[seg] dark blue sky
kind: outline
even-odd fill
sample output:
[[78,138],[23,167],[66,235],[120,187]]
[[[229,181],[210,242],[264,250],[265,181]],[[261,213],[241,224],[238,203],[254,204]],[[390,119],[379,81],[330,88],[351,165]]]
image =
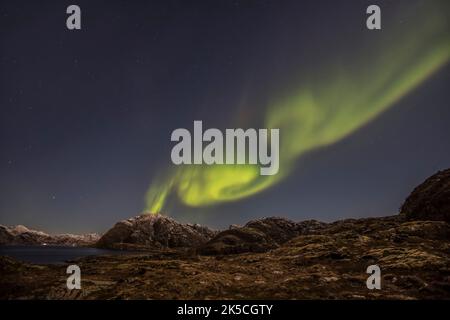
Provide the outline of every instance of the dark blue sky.
[[[48,1],[0,0],[0,224],[22,224],[52,232],[102,232],[117,221],[140,213],[145,205],[144,197],[152,178],[170,164],[170,132],[179,127],[191,127],[193,120],[200,119],[209,127],[229,127],[239,114],[239,119],[261,117],[271,94],[291,85],[300,72],[314,73],[315,67],[335,59],[335,51],[357,51],[368,37],[380,37],[394,25],[399,12],[412,4],[420,8],[421,1],[377,1],[383,9],[383,29],[374,35],[365,29],[365,8],[374,1],[240,1]],[[447,64],[380,116],[348,137],[332,145],[309,153],[300,159],[288,178],[271,188],[246,199],[201,209],[178,206],[169,214],[184,222],[201,222],[216,228],[264,216],[279,215],[298,220],[313,218],[328,221],[351,217],[377,216],[395,214],[404,199],[415,186],[431,174],[450,165],[450,127],[449,90],[450,70]],[[70,31],[65,28],[66,6],[77,3],[82,9],[82,31]]]

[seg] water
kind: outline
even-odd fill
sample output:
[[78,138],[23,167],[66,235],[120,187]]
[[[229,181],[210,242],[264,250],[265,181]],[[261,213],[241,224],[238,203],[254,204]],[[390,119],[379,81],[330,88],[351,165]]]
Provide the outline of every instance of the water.
[[88,256],[93,256],[117,254],[127,254],[132,253],[127,251],[113,250],[83,247],[46,246],[0,246],[0,256],[8,256],[21,261],[38,264],[63,264],[70,260],[72,260]]

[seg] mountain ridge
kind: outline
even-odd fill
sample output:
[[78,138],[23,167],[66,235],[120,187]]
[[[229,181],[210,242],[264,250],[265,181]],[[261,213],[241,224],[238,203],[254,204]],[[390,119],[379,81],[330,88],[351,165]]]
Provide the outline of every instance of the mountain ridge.
[[22,225],[10,226],[0,225],[0,245],[47,245],[70,246],[91,246],[95,244],[101,236],[95,233],[79,235],[71,234],[67,233],[51,235],[44,232],[28,228]]

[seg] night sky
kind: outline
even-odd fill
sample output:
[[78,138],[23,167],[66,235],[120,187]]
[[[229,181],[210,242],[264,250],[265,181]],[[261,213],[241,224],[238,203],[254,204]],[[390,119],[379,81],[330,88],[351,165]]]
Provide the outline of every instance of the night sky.
[[[284,216],[298,221],[311,218],[326,221],[352,217],[394,215],[405,198],[414,187],[436,171],[450,167],[449,48],[450,35],[448,1],[299,1],[231,0],[51,1],[0,0],[0,224],[11,225],[21,224],[49,232],[103,232],[119,220],[140,214],[147,207],[146,194],[158,176],[169,176],[173,166],[170,157],[172,131],[178,127],[192,130],[193,120],[202,120],[205,128],[262,128],[267,121],[282,113],[285,97],[300,96],[310,88],[315,101],[333,115],[359,115],[373,107],[374,113],[363,122],[325,120],[314,132],[314,137],[339,124],[339,130],[330,132],[328,142],[318,145],[299,135],[297,145],[310,147],[292,156],[283,178],[261,191],[238,199],[195,208],[186,204],[174,193],[162,211],[182,222],[198,222],[218,229],[264,216]],[[69,31],[66,27],[66,8],[71,4],[80,5],[82,13],[82,30]],[[374,2],[382,9],[382,30],[366,29],[366,7]],[[288,134],[280,127],[280,139],[296,139],[295,130]],[[432,72],[421,64],[427,55],[432,56]],[[391,102],[383,98],[393,88],[398,88]],[[417,75],[417,84],[410,84],[411,75]],[[299,115],[298,127],[306,126]],[[442,37],[447,45],[439,48]]]

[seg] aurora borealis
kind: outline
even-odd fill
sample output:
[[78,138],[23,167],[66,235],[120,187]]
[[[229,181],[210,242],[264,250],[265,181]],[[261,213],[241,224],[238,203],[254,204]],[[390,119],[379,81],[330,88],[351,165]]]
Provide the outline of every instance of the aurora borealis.
[[341,61],[337,62],[332,57],[322,63],[318,60],[319,67],[314,71],[320,74],[319,81],[310,81],[307,75],[302,75],[304,82],[298,85],[298,89],[281,101],[274,101],[266,108],[266,119],[262,127],[273,128],[280,128],[282,133],[281,164],[282,171],[278,176],[259,176],[257,166],[247,165],[232,166],[206,165],[197,166],[191,165],[175,169],[164,181],[156,180],[150,187],[147,197],[147,208],[150,213],[163,212],[165,200],[171,191],[175,191],[183,203],[189,206],[203,206],[228,201],[234,201],[262,191],[279,182],[292,171],[296,160],[306,152],[335,143],[369,122],[428,79],[433,73],[446,65],[450,57],[450,35],[447,14],[443,12],[439,6],[429,5],[419,12],[413,12],[409,18],[416,21],[418,28],[417,32],[412,33],[405,27],[394,30],[368,46],[359,56],[355,57],[352,48],[347,48],[340,57]]
[[[72,3],[46,0],[38,4],[29,0],[1,0],[1,22],[0,161],[0,224],[22,224],[51,232],[82,232],[101,231],[117,221],[144,212],[169,214],[181,222],[198,222],[218,228],[264,216],[280,215],[296,220],[311,218],[328,221],[342,218],[394,214],[412,187],[438,170],[450,167],[450,94],[448,90],[450,49],[449,2],[444,0],[375,0],[382,10],[382,30],[366,30],[366,7],[373,1],[290,0],[146,1],[125,3],[118,0],[79,1],[83,18],[81,31],[69,31],[65,28],[66,6]],[[170,159],[171,148],[170,133],[177,128],[190,128],[194,120],[202,120],[206,128],[280,128],[280,165],[278,175],[261,177],[258,165],[173,165]]]

